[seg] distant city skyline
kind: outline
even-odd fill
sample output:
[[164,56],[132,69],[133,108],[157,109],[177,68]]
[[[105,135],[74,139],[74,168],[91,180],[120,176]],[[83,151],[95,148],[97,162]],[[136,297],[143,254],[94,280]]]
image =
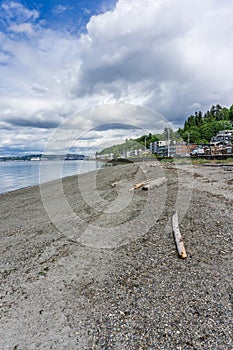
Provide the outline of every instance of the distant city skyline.
[[[4,0],[0,5],[0,156],[43,152],[58,128],[63,124],[77,130],[75,135],[64,130],[64,138],[53,144],[57,151],[63,147],[67,149],[74,148],[77,153],[87,153],[124,140],[128,137],[136,137],[148,131],[155,132],[168,125],[175,128],[182,125],[186,117],[195,111],[205,111],[217,103],[227,107],[233,104],[233,84],[232,73],[233,57],[232,30],[233,21],[232,17],[233,3],[227,0],[220,1],[212,0],[201,1],[169,0],[112,0],[50,1],[40,0],[34,3],[28,0],[16,1]],[[113,128],[112,123],[117,123],[118,127]],[[75,125],[66,121],[75,120]]]

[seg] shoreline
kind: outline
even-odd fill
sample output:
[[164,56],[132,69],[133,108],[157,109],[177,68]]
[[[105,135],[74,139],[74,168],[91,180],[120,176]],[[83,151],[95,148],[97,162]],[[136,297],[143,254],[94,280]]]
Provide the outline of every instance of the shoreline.
[[[60,161],[54,160],[56,161],[26,161],[22,162],[18,161],[14,161],[6,162],[14,165],[17,164],[24,166],[25,163],[30,166],[32,163],[35,167],[32,173],[27,174],[26,171],[23,181],[21,176],[17,183],[17,178],[15,174],[15,169],[13,169],[12,175],[9,170],[6,175],[1,175],[6,177],[6,182],[5,187],[0,188],[0,195],[6,193],[13,192],[22,189],[24,189],[35,186],[40,186],[40,179],[41,175],[47,177],[43,183],[47,183],[52,181],[56,181],[56,179],[60,178],[60,173],[53,179],[50,174],[49,169],[47,175],[42,173],[41,172],[44,166],[44,165],[48,165],[48,167],[62,163],[62,165],[64,161]],[[98,164],[103,164],[103,162],[92,161],[96,164],[96,169],[88,169],[83,172],[81,166],[74,171],[82,171],[79,173],[86,173],[98,169]],[[73,161],[75,160],[70,160],[65,162],[68,164],[83,164],[78,162],[83,162],[83,160]],[[62,174],[62,178],[78,175],[78,173],[74,174],[67,174],[67,168],[65,168],[65,175]],[[55,176],[60,170],[55,168]],[[10,188],[8,182],[11,183],[11,187],[14,185],[15,188]],[[91,161],[84,160],[87,165]],[[29,176],[29,184],[25,183]],[[43,166],[41,169],[41,164],[43,164]],[[4,166],[6,165],[8,164],[4,164]],[[21,169],[18,170],[22,171]]]
[[[64,194],[70,206],[82,223],[73,225],[76,231],[71,234],[69,230],[72,220],[63,213],[51,221],[41,200],[39,187],[35,186],[0,195],[1,284],[0,295],[1,319],[0,329],[1,333],[0,348],[7,349],[128,349],[132,348],[143,349],[232,349],[231,333],[233,289],[232,282],[232,184],[232,172],[224,172],[223,168],[181,165],[177,167],[169,163],[153,166],[143,163],[130,165],[120,165],[62,179]],[[178,258],[172,235],[171,222],[172,210],[179,205],[180,229],[184,238],[188,257],[184,261]],[[128,192],[128,188],[144,179],[164,176],[168,179],[167,184],[160,188],[149,191]],[[55,207],[61,202],[55,190],[58,180],[43,185],[50,201]],[[86,229],[92,226],[102,229],[94,236]],[[179,195],[187,201],[179,204],[177,200]],[[62,232],[57,228],[61,221],[64,225]],[[114,234],[110,240],[102,232]],[[108,242],[107,248],[97,244]],[[110,185],[115,182],[119,184],[115,188]],[[97,176],[94,184],[94,172]]]
[[[123,164],[132,163],[131,162],[136,164],[139,163],[143,163],[156,162],[156,163],[161,165],[169,163],[186,164],[188,163],[191,167],[194,166],[202,166],[225,167],[229,166],[229,167],[233,166],[233,163],[231,159],[228,161],[221,163],[216,162],[216,160],[211,160],[195,158],[190,158],[189,156],[188,160],[185,158],[170,158],[170,162],[165,158],[162,160],[158,160],[155,158],[140,158],[132,159],[131,158],[129,162],[117,162],[117,161],[112,163],[108,161],[104,160],[100,160],[84,159],[84,161],[89,161],[87,162],[93,161],[97,163],[102,163],[102,167],[105,167],[106,164],[109,164],[109,166],[121,165]],[[5,191],[4,192],[0,192],[0,196],[6,193],[9,193],[24,189],[30,188],[35,186],[39,186],[42,184],[38,183],[40,184],[34,184],[27,186]],[[77,176],[80,174],[74,174],[72,175],[65,175],[65,176],[61,178],[63,179],[67,177]],[[88,170],[82,174],[84,174],[97,170],[101,168],[101,167],[94,170]],[[41,163],[38,161],[29,161],[37,164]],[[51,182],[56,181],[56,179],[52,180],[43,183],[47,183]],[[9,161],[13,163],[17,162],[21,163],[21,161]],[[203,160],[208,161],[205,163],[203,163]],[[58,162],[56,160],[52,162]],[[67,162],[70,162],[70,160],[67,160]],[[49,161],[45,161],[43,162],[47,162]]]

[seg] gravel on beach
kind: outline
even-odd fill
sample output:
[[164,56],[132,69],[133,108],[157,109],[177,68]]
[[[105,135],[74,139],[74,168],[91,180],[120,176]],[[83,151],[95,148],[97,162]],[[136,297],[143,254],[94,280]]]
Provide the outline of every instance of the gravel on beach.
[[[137,350],[155,349],[166,350],[212,349],[233,350],[232,328],[233,324],[232,244],[233,224],[233,172],[221,167],[193,166],[187,162],[178,161],[173,164],[163,164],[148,162],[119,165],[89,173],[62,179],[63,193],[60,197],[61,180],[0,195],[0,349],[68,349]],[[171,218],[174,208],[178,212],[180,228],[187,252],[187,259],[180,259],[177,254],[172,232]],[[136,183],[166,176],[167,182],[160,187],[146,191],[139,190],[129,191]]]

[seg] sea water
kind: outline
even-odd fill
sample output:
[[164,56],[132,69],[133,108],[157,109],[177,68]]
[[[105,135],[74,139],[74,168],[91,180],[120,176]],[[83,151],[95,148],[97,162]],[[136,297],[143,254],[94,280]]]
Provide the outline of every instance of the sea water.
[[76,160],[74,161],[71,160],[67,161],[10,161],[0,162],[0,193],[3,193],[31,186],[36,185],[54,180],[65,177],[87,172],[98,169],[102,166],[102,162],[87,160]]

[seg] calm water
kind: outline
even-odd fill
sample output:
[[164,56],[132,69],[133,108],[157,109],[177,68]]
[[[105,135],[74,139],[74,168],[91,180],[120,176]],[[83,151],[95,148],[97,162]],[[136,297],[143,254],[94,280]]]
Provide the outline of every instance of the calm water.
[[48,182],[56,179],[60,178],[90,171],[94,170],[101,167],[102,163],[94,161],[87,161],[77,160],[75,161],[31,161],[19,162],[15,161],[11,162],[0,162],[0,193],[2,193],[39,184],[40,183]]

